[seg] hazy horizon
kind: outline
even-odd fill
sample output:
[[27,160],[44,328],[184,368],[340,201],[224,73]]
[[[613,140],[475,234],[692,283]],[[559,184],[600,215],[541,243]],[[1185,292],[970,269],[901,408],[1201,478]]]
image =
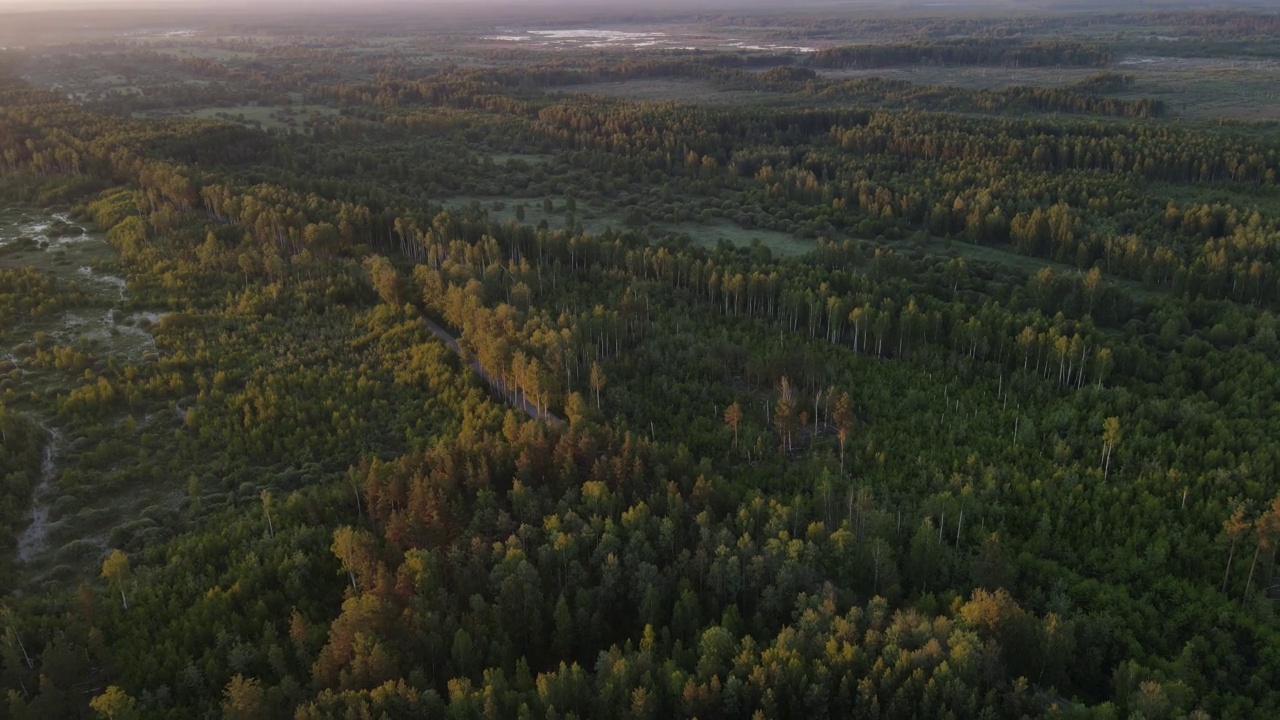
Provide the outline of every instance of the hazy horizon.
[[[245,10],[276,11],[294,9],[319,9],[345,11],[355,13],[373,10],[409,10],[417,8],[457,8],[480,12],[477,3],[460,0],[388,0],[354,5],[346,0],[267,0],[263,3],[244,0],[203,3],[186,0],[0,0],[0,10],[33,12],[90,9],[152,10],[172,8],[190,12],[239,12]],[[1119,11],[1177,7],[1208,9],[1251,7],[1269,8],[1275,5],[1264,0],[1132,0],[1120,7],[1098,0],[800,0],[788,5],[788,10],[803,9],[857,10],[874,9],[927,9],[939,11],[956,10],[964,11],[1002,7],[1044,11],[1059,9],[1108,8]],[[503,7],[538,8],[559,11],[575,9],[606,9],[612,7],[634,11],[646,9],[679,8],[694,11],[701,9],[768,9],[780,11],[776,3],[769,0],[655,0],[638,7],[629,0],[485,0],[482,9],[499,9]]]
[[1180,10],[1276,10],[1274,4],[1258,0],[1134,0],[1119,7],[1107,0],[798,0],[784,7],[771,0],[654,0],[640,5],[628,0],[380,0],[356,5],[346,0],[227,0],[215,3],[186,0],[0,0],[0,14],[8,18],[0,24],[0,46],[24,47],[98,36],[115,36],[144,29],[214,31],[227,23],[298,27],[312,21],[329,28],[338,23],[348,30],[412,25],[420,32],[425,24],[437,30],[467,31],[513,23],[552,23],[578,27],[657,21],[681,21],[701,15],[804,16],[811,18],[913,18],[982,15],[1002,18]]

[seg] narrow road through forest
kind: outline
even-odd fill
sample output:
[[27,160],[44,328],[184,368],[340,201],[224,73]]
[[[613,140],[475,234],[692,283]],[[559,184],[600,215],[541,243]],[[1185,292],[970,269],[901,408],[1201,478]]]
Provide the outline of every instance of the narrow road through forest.
[[[536,420],[544,420],[554,425],[561,426],[565,424],[563,420],[549,411],[543,414],[525,398],[508,396],[493,377],[483,369],[478,360],[473,358],[470,362],[470,366],[486,383],[493,391],[504,398],[513,406],[523,410],[532,418]],[[462,356],[461,349],[455,338],[445,329],[422,313],[421,318],[426,327],[437,337],[443,341],[456,355]]]

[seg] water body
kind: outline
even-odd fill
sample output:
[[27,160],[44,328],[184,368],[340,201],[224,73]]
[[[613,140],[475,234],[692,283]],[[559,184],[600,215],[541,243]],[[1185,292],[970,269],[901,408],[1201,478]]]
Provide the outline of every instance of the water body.
[[[68,346],[88,344],[94,355],[136,357],[155,348],[153,340],[145,328],[160,318],[158,313],[125,312],[126,279],[103,268],[116,260],[116,253],[106,242],[102,234],[92,231],[63,213],[51,213],[29,208],[0,209],[0,268],[32,267],[66,287],[78,289],[89,297],[83,306],[67,309],[59,315],[41,318],[33,328],[22,328],[15,340],[14,345],[30,341],[35,331],[45,332],[58,344]],[[13,349],[0,347],[0,357],[10,357]]]
[[781,45],[761,41],[758,45],[736,38],[723,38],[703,33],[689,33],[671,28],[672,32],[656,29],[636,32],[605,29],[580,28],[536,30],[499,29],[499,34],[480,36],[479,40],[504,43],[519,42],[542,48],[563,49],[579,48],[636,49],[659,47],[663,48],[692,50],[701,49],[756,50],[762,51],[808,53],[817,51],[817,47]]

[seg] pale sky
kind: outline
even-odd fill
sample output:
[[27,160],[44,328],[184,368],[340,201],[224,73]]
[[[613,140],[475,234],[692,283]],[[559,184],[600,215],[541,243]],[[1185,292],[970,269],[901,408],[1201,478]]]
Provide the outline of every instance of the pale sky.
[[1192,8],[1274,8],[1277,0],[1126,0],[1110,6],[1105,0],[789,0],[785,4],[772,0],[0,0],[0,11],[50,11],[81,9],[131,8],[138,9],[176,8],[201,14],[242,13],[246,10],[285,11],[300,9],[335,11],[358,15],[362,10],[457,7],[477,13],[489,8],[498,10],[505,6],[527,8],[541,6],[554,11],[564,11],[576,8],[663,9],[680,9],[695,12],[700,8],[722,10],[734,7],[802,10],[827,9],[836,11],[867,10],[886,8],[915,9],[927,8],[940,11],[972,9],[1065,9],[1081,5],[1092,10],[1136,10],[1179,7]]
[[[246,9],[278,9],[323,7],[357,13],[363,8],[390,7],[398,9],[437,6],[453,6],[479,10],[484,7],[521,6],[542,6],[556,11],[578,7],[601,7],[610,6],[634,9],[659,6],[678,7],[693,10],[698,6],[721,8],[736,6],[744,7],[777,6],[776,0],[519,0],[518,0],[0,0],[0,10],[49,10],[120,7],[125,8],[154,8],[175,7],[191,11],[238,11]],[[1024,0],[792,0],[790,7],[827,7],[906,6],[923,3],[939,6],[976,6],[1025,2]]]
[[[372,1],[356,0],[124,0],[0,0],[0,7],[8,9],[45,10],[49,9],[118,7],[133,8],[178,7],[189,10],[233,10],[256,7],[287,8],[294,7],[335,6],[356,13],[363,7],[422,7],[436,5],[455,5],[476,8],[480,5],[500,6],[505,5],[541,5],[553,8],[559,7],[593,5],[597,6],[625,4],[626,0],[376,0]],[[710,4],[720,5],[739,4],[745,5],[758,4],[765,0],[711,0]],[[866,0],[852,0],[851,4],[857,4]]]

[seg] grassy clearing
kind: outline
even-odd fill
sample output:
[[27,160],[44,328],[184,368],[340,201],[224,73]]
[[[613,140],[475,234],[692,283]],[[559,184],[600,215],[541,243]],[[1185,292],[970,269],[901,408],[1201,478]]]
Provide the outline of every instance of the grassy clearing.
[[[478,208],[493,222],[504,224],[510,221],[536,226],[545,221],[548,228],[556,231],[568,228],[568,216],[563,198],[552,198],[553,207],[550,213],[544,209],[544,198],[489,197],[460,196],[443,200],[442,204],[448,209]],[[592,234],[600,234],[611,228],[617,230],[624,229],[623,216],[610,210],[596,207],[590,207],[585,203],[581,203],[572,218],[581,225],[585,231]],[[523,206],[523,221],[519,217],[518,206]],[[514,156],[524,158],[533,156]]]
[[[697,246],[710,249],[724,242],[739,248],[747,248],[759,244],[768,247],[775,257],[794,257],[810,252],[815,243],[784,232],[765,229],[744,229],[727,220],[716,219],[704,222],[691,221],[677,222],[658,220],[643,225],[658,233],[684,234]],[[509,197],[457,197],[444,200],[443,204],[449,209],[477,208],[492,221],[502,223],[513,221],[535,226],[545,221],[549,229],[556,230],[567,229],[569,217],[563,198],[552,198],[552,211],[547,213],[544,203],[547,198],[521,198]],[[571,217],[588,233],[599,234],[609,229],[620,231],[628,229],[625,210],[593,206],[580,202]],[[519,205],[524,205],[523,220],[517,218]]]
[[180,47],[155,48],[157,52],[181,58],[188,58],[205,59],[219,61],[237,61],[252,60],[258,57],[256,52],[237,51],[205,45],[185,45]]
[[[945,238],[931,237],[927,243],[920,243],[915,240],[890,241],[886,244],[900,252],[908,252],[914,249],[921,249],[930,254],[954,258],[963,258],[968,261],[1001,266],[1032,275],[1048,266],[1061,277],[1084,272],[1074,265],[1019,254],[1007,248],[972,244],[953,240],[949,246]],[[1150,300],[1162,296],[1164,292],[1147,288],[1138,282],[1104,272],[1103,277],[1107,282],[1127,288],[1136,297]]]
[[[995,90],[1013,86],[1059,88],[1073,85],[1105,71],[1134,76],[1134,82],[1128,89],[1108,96],[1129,101],[1151,98],[1163,101],[1171,115],[1196,120],[1227,119],[1252,122],[1280,119],[1280,62],[1258,60],[1171,58],[1134,58],[1124,59],[1107,68],[1079,67],[1020,68],[967,66],[949,67],[926,65],[859,70],[819,70],[819,74],[829,79],[881,78],[906,81],[916,85]],[[706,105],[794,102],[794,97],[772,93],[718,89],[709,81],[681,79],[644,79],[607,83],[596,83],[562,87],[559,91],[566,94],[584,93],[640,101],[669,101]]]
[[1137,57],[1120,61],[1115,70],[1135,76],[1135,83],[1128,91],[1116,96],[1125,99],[1150,97],[1164,101],[1172,113],[1198,120],[1225,118],[1246,121],[1276,120],[1280,115],[1280,64],[1272,61],[1195,58],[1167,58]]
[[910,66],[870,69],[817,69],[818,74],[826,79],[845,80],[878,77],[890,80],[901,80],[920,85],[932,85],[973,89],[1001,89],[1009,86],[1026,85],[1041,87],[1060,87],[1076,83],[1098,74],[1101,69],[1088,67],[1050,68],[1011,68],[1003,67],[914,65]]
[[1130,101],[1148,98],[1162,100],[1172,114],[1198,120],[1225,118],[1247,121],[1275,120],[1280,117],[1280,62],[1254,59],[1194,58],[1126,55],[1107,68],[1081,67],[1012,68],[1002,67],[918,65],[868,70],[818,70],[819,74],[830,79],[851,79],[871,77],[908,81],[914,84],[976,89],[999,89],[1011,86],[1062,87],[1073,85],[1105,71],[1134,76],[1133,86],[1110,96]]
[[1008,249],[992,246],[977,245],[953,240],[949,245],[943,238],[931,237],[928,242],[922,244],[913,240],[894,241],[889,244],[901,250],[920,248],[931,254],[952,257],[961,257],[967,260],[999,265],[1032,274],[1047,266],[1060,273],[1072,273],[1080,271],[1075,266],[1051,261],[1045,259],[1018,254]]
[[1271,186],[1256,186],[1244,184],[1230,185],[1221,184],[1207,185],[1187,185],[1157,182],[1151,182],[1146,188],[1148,195],[1159,198],[1167,198],[1180,205],[1196,203],[1213,204],[1229,204],[1246,211],[1256,211],[1266,214],[1280,214],[1280,197]]
[[797,257],[812,252],[816,243],[812,240],[806,240],[784,232],[759,228],[745,229],[725,220],[718,220],[706,223],[656,223],[660,227],[671,232],[688,234],[695,244],[708,249],[717,247],[722,241],[738,248],[748,248],[760,245],[769,248],[773,256],[777,258]]
[[566,94],[584,93],[642,101],[671,101],[695,104],[713,105],[756,103],[778,96],[774,94],[746,91],[727,91],[718,89],[710,81],[685,79],[640,79],[617,82],[584,84],[563,87],[560,91]]
[[173,533],[165,527],[171,524],[186,493],[179,483],[140,484],[130,470],[146,465],[149,461],[143,445],[172,434],[182,423],[171,413],[163,412],[141,417],[130,416],[91,440],[82,436],[65,439],[56,458],[53,495],[42,498],[50,507],[43,549],[20,568],[19,584],[34,591],[52,585],[67,587],[94,577],[107,550],[137,538]]
[[554,156],[546,154],[501,153],[489,153],[488,156],[496,165],[504,165],[510,161],[517,161],[527,163],[531,165],[547,163],[554,160]]
[[338,111],[333,108],[317,105],[270,105],[266,106],[244,105],[205,108],[186,110],[139,113],[141,117],[189,116],[212,120],[228,120],[263,129],[281,129],[305,132],[308,122],[314,118],[337,115]]

